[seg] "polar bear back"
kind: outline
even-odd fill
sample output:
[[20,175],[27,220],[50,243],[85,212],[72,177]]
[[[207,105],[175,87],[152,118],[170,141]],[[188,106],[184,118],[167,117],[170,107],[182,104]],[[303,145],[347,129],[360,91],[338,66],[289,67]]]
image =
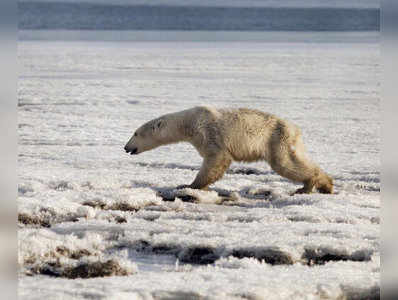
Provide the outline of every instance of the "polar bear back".
[[[201,133],[201,139],[196,147],[200,153],[208,149],[209,143],[217,145],[220,148],[227,150],[235,161],[244,161],[248,162],[260,160],[270,161],[270,156],[271,146],[273,142],[273,135],[281,133],[275,128],[283,128],[284,132],[295,132],[298,127],[271,114],[251,109],[242,108],[236,109],[218,109],[211,107],[197,107],[195,110],[196,130]],[[202,149],[203,145],[206,149]]]
[[234,110],[224,109],[220,110],[223,116],[223,127],[225,131],[223,135],[225,144],[235,161],[254,161],[262,159],[268,160],[269,156],[269,143],[271,139],[272,132],[278,120],[275,116],[259,111],[241,108]]

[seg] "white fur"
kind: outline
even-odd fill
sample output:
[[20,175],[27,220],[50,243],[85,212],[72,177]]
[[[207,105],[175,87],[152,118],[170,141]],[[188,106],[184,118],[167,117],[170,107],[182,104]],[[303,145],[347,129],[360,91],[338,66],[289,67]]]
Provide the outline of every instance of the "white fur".
[[278,174],[297,182],[303,182],[305,187],[298,192],[310,192],[314,186],[320,188],[325,187],[330,193],[332,188],[332,180],[304,155],[306,151],[301,138],[301,131],[297,126],[274,115],[251,109],[219,109],[203,106],[165,115],[146,123],[140,127],[126,145],[125,150],[129,152],[136,150],[135,154],[150,150],[162,145],[180,142],[190,142],[204,159],[201,170],[195,180],[189,187],[196,188],[205,188],[210,184],[221,178],[232,161],[239,161],[250,162],[260,160],[266,160]]

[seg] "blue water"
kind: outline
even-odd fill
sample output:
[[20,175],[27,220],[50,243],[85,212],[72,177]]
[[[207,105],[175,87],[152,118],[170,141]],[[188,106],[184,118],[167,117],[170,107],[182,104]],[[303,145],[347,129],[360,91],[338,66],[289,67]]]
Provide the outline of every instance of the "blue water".
[[375,8],[354,9],[346,8],[301,8],[233,7],[193,7],[175,6],[111,5],[80,3],[58,3],[20,2],[18,6],[19,10],[19,29],[26,30],[143,30],[224,31],[379,31],[380,25],[379,9]]

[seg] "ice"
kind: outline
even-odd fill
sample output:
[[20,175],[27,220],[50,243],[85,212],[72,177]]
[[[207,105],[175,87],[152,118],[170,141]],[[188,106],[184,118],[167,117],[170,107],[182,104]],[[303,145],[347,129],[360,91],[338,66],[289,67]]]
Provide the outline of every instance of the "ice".
[[[88,42],[20,41],[19,46],[20,74],[18,114],[19,124],[18,192],[19,234],[19,296],[23,299],[61,298],[66,299],[143,299],[208,297],[212,299],[268,299],[371,298],[380,294],[380,147],[379,50],[376,43],[268,43]],[[206,191],[196,191],[188,188],[176,190],[177,185],[190,184],[200,169],[201,159],[192,146],[185,144],[168,145],[136,156],[128,156],[122,148],[139,125],[159,115],[192,107],[196,105],[212,105],[218,107],[250,107],[274,113],[301,126],[310,157],[335,178],[335,194],[290,195],[300,186],[275,174],[266,163],[233,164],[223,178]],[[92,278],[67,279],[77,275],[83,277],[90,273]],[[98,273],[101,268],[110,272]]]

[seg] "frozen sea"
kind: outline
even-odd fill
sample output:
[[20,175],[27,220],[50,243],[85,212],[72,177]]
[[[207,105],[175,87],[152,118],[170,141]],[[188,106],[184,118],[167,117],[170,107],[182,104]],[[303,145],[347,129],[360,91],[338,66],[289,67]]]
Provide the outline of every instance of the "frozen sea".
[[[91,31],[91,41],[37,40],[40,34],[24,31],[18,49],[20,70],[18,93],[19,147],[18,163],[19,257],[19,298],[24,299],[235,299],[378,299],[380,292],[380,66],[379,47],[374,33],[307,33],[297,39],[298,33],[265,33],[255,41],[191,42],[184,38],[168,42],[146,41],[113,38],[101,42]],[[127,155],[122,149],[136,128],[148,120],[164,114],[189,108],[198,105],[211,105],[217,107],[248,107],[270,112],[294,122],[302,128],[305,143],[312,159],[335,178],[335,194],[289,195],[300,186],[275,174],[265,162],[246,164],[234,163],[222,179],[213,185],[210,192],[185,191],[176,194],[172,188],[192,181],[200,167],[201,159],[192,146],[185,144],[168,145],[136,156]],[[111,262],[114,267],[106,277],[98,277],[98,265]]]

